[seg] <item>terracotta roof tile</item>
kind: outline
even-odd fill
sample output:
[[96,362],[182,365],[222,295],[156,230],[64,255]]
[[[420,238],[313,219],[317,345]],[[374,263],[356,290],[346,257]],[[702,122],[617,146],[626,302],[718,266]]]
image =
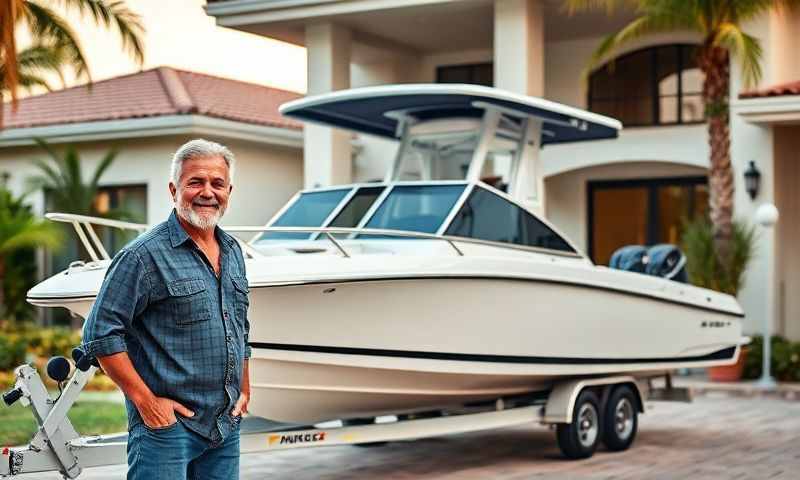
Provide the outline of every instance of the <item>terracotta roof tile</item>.
[[800,95],[800,80],[797,81],[776,85],[763,90],[742,92],[738,97],[744,99],[749,98],[758,98],[779,96]]
[[9,103],[4,104],[4,129],[22,128],[75,123],[139,118],[166,115],[197,114],[247,123],[293,129],[301,129],[301,124],[282,116],[278,111],[278,105],[303,96],[294,92],[166,67],[160,67],[149,70],[96,82],[91,86],[79,86],[21,99],[16,112],[12,112]]

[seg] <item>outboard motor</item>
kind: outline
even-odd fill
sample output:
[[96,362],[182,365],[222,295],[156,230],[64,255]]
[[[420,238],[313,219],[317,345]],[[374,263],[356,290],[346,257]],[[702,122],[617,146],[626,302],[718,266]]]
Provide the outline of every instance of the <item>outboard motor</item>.
[[609,264],[610,268],[641,273],[645,273],[648,260],[646,247],[638,245],[629,245],[617,249],[612,255]]
[[648,253],[649,260],[646,267],[645,273],[651,275],[658,276],[683,283],[688,283],[688,277],[685,269],[686,261],[686,257],[675,245],[667,244],[659,244],[649,248]]
[[659,244],[648,248],[638,245],[631,245],[622,247],[614,252],[609,263],[610,268],[642,273],[684,283],[689,282],[685,268],[686,257],[676,246],[669,244]]

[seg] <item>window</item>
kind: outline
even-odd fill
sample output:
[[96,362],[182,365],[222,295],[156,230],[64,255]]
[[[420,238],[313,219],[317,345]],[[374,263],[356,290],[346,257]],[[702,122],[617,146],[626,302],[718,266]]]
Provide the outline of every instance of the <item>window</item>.
[[669,45],[647,48],[621,56],[592,73],[590,77],[588,105],[590,110],[619,119],[627,126],[667,125],[700,122],[705,118],[701,93],[703,76],[697,64],[697,47],[692,45]]
[[534,216],[518,206],[499,196],[485,189],[478,187],[471,194],[447,230],[447,235],[457,236],[543,248],[570,252],[574,252],[567,242]]
[[[146,223],[147,194],[145,185],[131,185],[129,186],[112,186],[99,188],[94,200],[95,211],[102,216],[109,216],[113,218],[118,218],[136,223]],[[108,253],[113,256],[127,243],[137,236],[137,232],[97,226],[96,229],[101,240],[106,247],[111,247]]]
[[350,228],[355,228],[363,217],[375,201],[386,187],[361,187],[348,203],[337,215],[330,224],[329,227]]
[[428,233],[435,233],[449,213],[465,187],[464,185],[428,185],[424,186],[395,186],[366,225],[367,228],[400,230]]
[[482,64],[473,64],[445,66],[438,67],[436,73],[436,83],[460,83],[481,85],[490,87],[493,86],[493,63],[484,63]]
[[[349,192],[348,188],[304,193],[270,226],[281,227],[320,227],[334,209]],[[281,239],[308,239],[311,234],[303,233],[275,232],[265,232],[257,241]]]
[[595,263],[607,265],[613,252],[625,245],[652,245],[660,243],[680,244],[684,222],[706,214],[708,202],[708,190],[706,177],[689,177],[657,179],[588,182],[589,206],[589,254]]

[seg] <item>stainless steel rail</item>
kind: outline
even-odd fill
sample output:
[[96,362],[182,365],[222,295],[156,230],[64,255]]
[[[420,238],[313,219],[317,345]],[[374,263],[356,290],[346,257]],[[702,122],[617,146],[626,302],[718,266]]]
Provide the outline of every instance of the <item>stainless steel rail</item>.
[[[465,255],[456,243],[482,245],[571,258],[586,258],[577,253],[471,238],[399,230],[367,228],[307,227],[221,226],[224,231],[233,232],[318,233],[325,235],[343,257],[350,257],[345,244],[333,235],[338,234],[379,236],[444,241],[460,256]],[[72,224],[93,261],[110,260],[109,255],[91,225],[98,225],[127,230],[142,232],[148,229],[148,225],[74,214],[60,213],[47,213],[46,218],[55,221]],[[244,252],[253,257],[267,257],[251,244],[237,238]]]

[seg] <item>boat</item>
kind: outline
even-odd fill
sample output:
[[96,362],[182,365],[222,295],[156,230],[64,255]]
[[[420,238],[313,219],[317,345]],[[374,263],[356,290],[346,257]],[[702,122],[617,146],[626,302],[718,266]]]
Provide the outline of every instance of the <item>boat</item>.
[[[251,413],[274,420],[307,424],[335,419],[372,419],[385,415],[414,415],[546,393],[560,380],[622,375],[644,380],[680,368],[697,368],[736,363],[741,348],[743,311],[734,297],[663,278],[599,266],[543,217],[539,150],[545,145],[569,142],[613,140],[623,126],[613,119],[542,99],[474,85],[425,84],[359,88],[303,98],[283,105],[280,112],[291,118],[398,141],[397,153],[381,181],[307,189],[296,194],[266,225],[223,227],[239,236],[246,255],[250,299]],[[34,305],[65,308],[86,318],[110,261],[91,225],[145,231],[144,225],[63,214],[48,214],[51,219],[73,223],[91,257],[40,283],[28,292],[28,301]]]

